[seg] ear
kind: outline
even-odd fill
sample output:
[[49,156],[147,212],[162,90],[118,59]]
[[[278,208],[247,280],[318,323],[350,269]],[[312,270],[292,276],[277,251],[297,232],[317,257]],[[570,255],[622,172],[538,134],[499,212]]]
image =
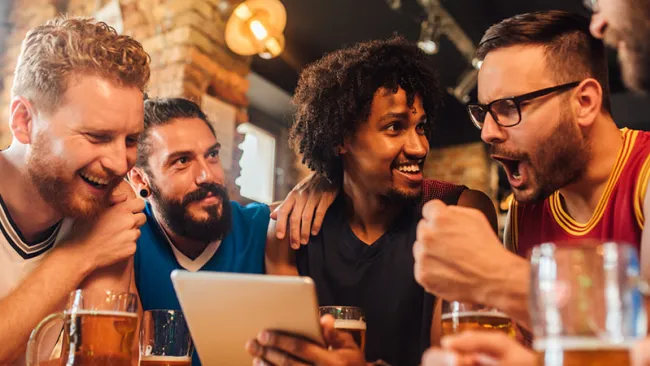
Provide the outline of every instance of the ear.
[[137,167],[133,167],[128,173],[128,178],[136,192],[140,192],[140,190],[145,189],[150,189],[150,185],[148,181],[148,178],[142,169]]
[[10,107],[10,128],[15,139],[23,144],[27,144],[31,143],[34,119],[35,115],[34,109],[29,101],[25,98],[21,96],[17,96],[12,99]]
[[575,109],[575,116],[576,114],[578,124],[583,127],[586,127],[592,124],[600,113],[603,107],[603,91],[599,82],[594,79],[590,78],[581,82],[581,84],[576,87],[575,94],[576,98]]

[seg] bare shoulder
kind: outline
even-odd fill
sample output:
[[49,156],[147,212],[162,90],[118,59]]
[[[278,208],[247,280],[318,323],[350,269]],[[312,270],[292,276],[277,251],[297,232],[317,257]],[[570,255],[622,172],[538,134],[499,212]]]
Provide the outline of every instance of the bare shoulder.
[[478,190],[466,189],[459,198],[457,205],[460,206],[474,208],[482,212],[486,217],[495,231],[497,230],[498,224],[496,212],[494,204],[490,198],[484,193]]

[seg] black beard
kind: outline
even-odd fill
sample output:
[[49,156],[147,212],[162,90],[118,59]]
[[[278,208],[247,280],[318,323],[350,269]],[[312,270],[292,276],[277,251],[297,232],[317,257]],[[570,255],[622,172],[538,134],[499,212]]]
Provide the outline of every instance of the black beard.
[[[228,194],[224,186],[211,183],[203,184],[196,190],[188,194],[180,201],[166,198],[162,195],[157,185],[152,184],[151,191],[152,195],[151,199],[155,202],[159,210],[160,218],[175,235],[197,241],[206,242],[211,242],[222,239],[230,231],[232,223],[232,211]],[[192,217],[187,208],[190,203],[201,200],[207,197],[210,192],[221,199],[221,215],[219,215],[219,205],[211,206],[205,209],[209,216],[208,219],[199,221]]]

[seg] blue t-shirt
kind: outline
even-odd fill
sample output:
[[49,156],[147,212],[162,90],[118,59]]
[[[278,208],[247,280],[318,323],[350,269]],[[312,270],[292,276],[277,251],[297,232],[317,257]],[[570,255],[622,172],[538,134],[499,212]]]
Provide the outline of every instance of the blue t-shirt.
[[[141,235],[137,242],[137,248],[134,260],[135,281],[142,304],[143,310],[164,309],[181,310],[170,277],[172,270],[183,269],[179,264],[164,233],[152,214],[151,208],[148,203],[144,211],[148,221],[141,228]],[[265,253],[266,237],[270,212],[268,206],[256,203],[243,207],[239,203],[231,202],[232,210],[232,229],[223,239],[216,252],[200,270],[205,271],[259,274],[265,273],[264,259]],[[200,365],[196,352],[194,352],[193,365]]]

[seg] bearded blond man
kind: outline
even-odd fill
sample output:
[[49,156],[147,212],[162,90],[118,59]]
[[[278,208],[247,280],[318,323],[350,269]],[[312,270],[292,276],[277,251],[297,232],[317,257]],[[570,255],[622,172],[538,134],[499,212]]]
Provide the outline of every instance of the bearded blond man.
[[29,31],[24,39],[14,76],[9,123],[13,138],[10,147],[0,153],[0,315],[0,364],[24,364],[23,354],[30,332],[45,315],[62,310],[67,294],[76,288],[129,291],[132,273],[132,258],[141,226],[145,219],[141,212],[145,205],[124,187],[123,178],[135,163],[138,137],[143,129],[143,105],[144,91],[150,75],[149,57],[138,42],[127,36],[119,35],[106,24],[88,19],[60,17]]

